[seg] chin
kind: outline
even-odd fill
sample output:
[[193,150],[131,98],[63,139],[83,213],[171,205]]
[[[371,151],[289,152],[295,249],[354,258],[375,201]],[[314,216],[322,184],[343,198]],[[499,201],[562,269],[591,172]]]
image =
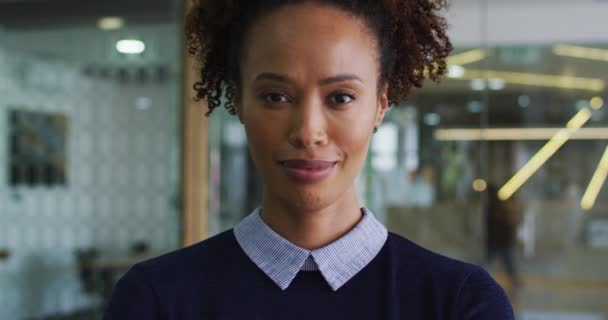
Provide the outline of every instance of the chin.
[[287,206],[299,211],[319,211],[331,206],[340,200],[348,189],[348,185],[344,185],[334,175],[323,181],[317,183],[303,184],[295,182],[284,176],[279,176],[271,180],[276,183],[270,185],[266,184],[265,192],[268,192],[271,197],[282,202]]
[[316,187],[312,188],[299,188],[299,190],[291,190],[291,192],[281,192],[283,193],[281,197],[291,206],[298,210],[307,211],[316,211],[321,210],[329,206],[337,200],[336,198],[324,191],[325,188]]

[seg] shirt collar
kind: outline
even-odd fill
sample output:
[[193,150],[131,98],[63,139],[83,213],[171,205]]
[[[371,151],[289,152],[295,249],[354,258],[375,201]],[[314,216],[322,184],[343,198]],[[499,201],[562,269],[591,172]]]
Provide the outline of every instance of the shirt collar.
[[336,291],[372,261],[384,245],[388,236],[388,231],[367,208],[362,208],[363,217],[355,227],[341,238],[326,246],[312,251],[299,247],[285,239],[270,228],[260,217],[261,208],[257,208],[234,228],[234,233],[237,241],[248,257],[271,279],[283,290],[287,289],[300,270],[319,270],[331,288]]

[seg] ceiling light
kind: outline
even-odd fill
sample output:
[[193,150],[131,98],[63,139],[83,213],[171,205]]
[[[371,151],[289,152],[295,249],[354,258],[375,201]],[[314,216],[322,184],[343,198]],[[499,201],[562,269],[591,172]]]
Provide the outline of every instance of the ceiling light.
[[116,50],[121,53],[126,54],[140,54],[144,52],[146,48],[145,43],[139,40],[131,39],[122,39],[124,40],[119,40],[116,44]]
[[448,77],[451,78],[461,78],[465,73],[465,68],[459,65],[453,65],[448,67]]
[[[450,129],[437,129],[434,134],[435,138],[439,141],[544,141],[549,140],[559,132],[563,128],[489,128],[485,129],[473,128],[454,128]],[[594,127],[592,128],[582,128],[573,133],[568,140],[608,140],[608,127]]]
[[580,46],[568,45],[556,45],[553,49],[554,54],[561,56],[583,59],[591,60],[602,61],[608,62],[608,50],[604,49],[592,48]]
[[589,101],[589,105],[595,110],[602,108],[604,104],[604,100],[601,97],[597,96],[599,97],[594,97]]
[[475,179],[473,182],[472,186],[474,190],[478,192],[482,192],[486,190],[487,188],[487,183],[485,180],[481,179]]
[[152,101],[150,98],[146,97],[138,97],[135,101],[135,105],[137,109],[141,110],[145,110],[149,109],[152,105]]
[[484,79],[480,79],[480,78],[478,79],[472,79],[470,82],[470,86],[472,90],[477,91],[482,91],[486,89],[486,82]]
[[564,144],[568,141],[571,135],[579,129],[591,118],[592,112],[588,109],[582,109],[568,122],[565,128],[558,131],[532,158],[497,192],[500,200],[508,200],[534,173]]
[[505,88],[506,84],[505,80],[499,78],[489,79],[488,84],[489,88],[493,90],[501,90]]
[[447,59],[447,64],[451,66],[459,65],[460,66],[469,64],[480,61],[486,58],[487,54],[486,50],[482,49],[474,49],[449,56]]
[[565,89],[572,89],[596,92],[602,92],[605,88],[605,84],[604,80],[597,78],[588,78],[557,75],[552,75],[529,73],[500,71],[492,70],[476,70],[466,69],[464,75],[457,79],[464,80],[472,80],[477,81],[487,79],[502,79],[507,84],[514,84],[532,86]]
[[603,155],[582,198],[581,202],[581,206],[584,210],[588,210],[592,209],[594,205],[598,195],[603,185],[608,174],[608,148],[607,148]]
[[122,18],[118,17],[103,17],[98,20],[97,23],[98,28],[102,30],[116,30],[122,28],[124,25],[124,21]]

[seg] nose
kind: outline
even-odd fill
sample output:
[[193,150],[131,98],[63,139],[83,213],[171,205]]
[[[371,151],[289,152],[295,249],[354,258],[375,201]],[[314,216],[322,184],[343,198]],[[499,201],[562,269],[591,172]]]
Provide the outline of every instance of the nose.
[[328,141],[326,126],[327,123],[323,109],[323,105],[311,99],[296,106],[293,110],[291,121],[289,136],[289,143],[296,148],[300,149],[326,145]]

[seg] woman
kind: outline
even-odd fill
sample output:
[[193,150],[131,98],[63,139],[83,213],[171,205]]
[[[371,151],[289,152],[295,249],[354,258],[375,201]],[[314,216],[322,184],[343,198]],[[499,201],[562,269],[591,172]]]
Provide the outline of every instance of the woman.
[[252,158],[264,181],[263,201],[260,206],[233,229],[192,246],[136,265],[118,282],[104,319],[507,319],[514,319],[511,307],[502,289],[481,268],[434,254],[386,230],[367,209],[361,208],[355,190],[354,182],[365,160],[373,132],[379,127],[390,104],[405,99],[413,86],[420,87],[426,76],[436,81],[446,70],[445,60],[452,48],[446,34],[446,24],[439,14],[445,3],[439,0],[363,1],[198,0],[188,18],[187,29],[190,49],[200,60],[201,80],[195,87],[199,98],[207,100],[210,113],[227,99],[226,108],[238,116],[246,131]]

